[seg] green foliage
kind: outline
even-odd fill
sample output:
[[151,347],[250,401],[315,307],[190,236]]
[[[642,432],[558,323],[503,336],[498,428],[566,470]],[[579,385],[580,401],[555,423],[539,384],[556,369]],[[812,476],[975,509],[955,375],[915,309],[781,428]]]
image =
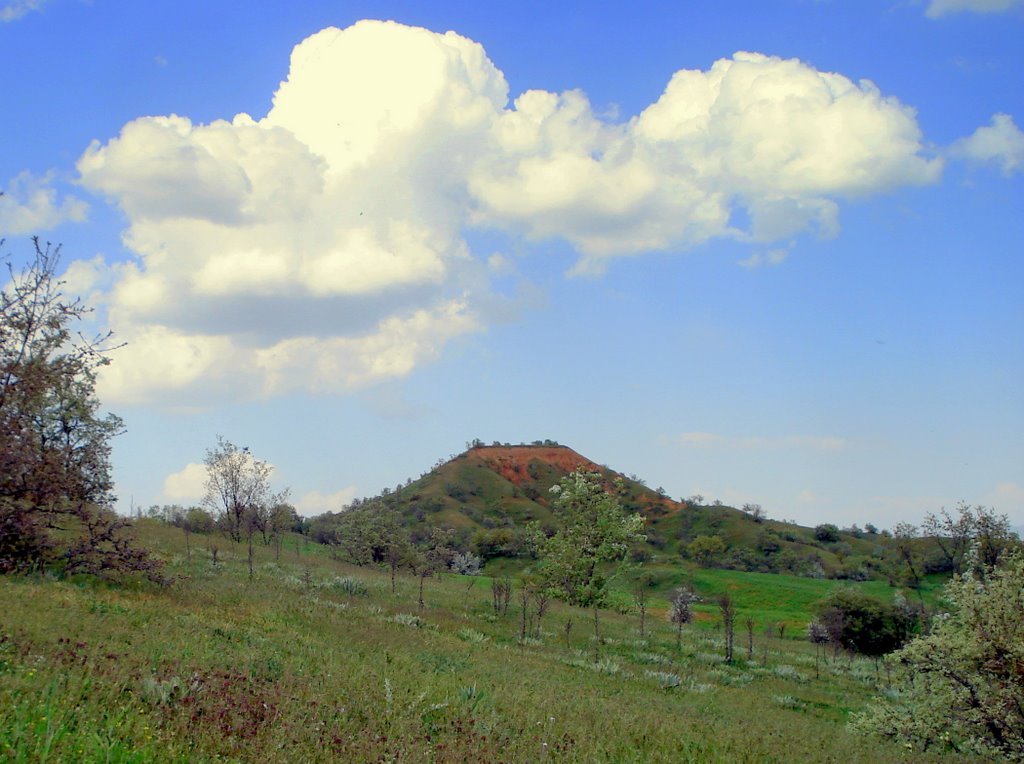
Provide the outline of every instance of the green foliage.
[[819,525],[814,528],[814,536],[817,541],[828,543],[836,542],[840,539],[839,532],[839,528],[833,524],[828,523]]
[[606,490],[599,475],[578,470],[562,480],[552,491],[561,526],[553,536],[547,538],[536,528],[536,547],[541,561],[539,575],[553,593],[571,604],[597,607],[605,604],[609,582],[618,570],[617,566],[609,570],[605,564],[622,562],[632,543],[641,538],[642,518],[625,514],[617,497]]
[[702,566],[707,566],[713,564],[726,550],[726,545],[720,536],[714,536],[702,535],[694,539],[691,543],[687,545],[687,552],[689,556]]
[[853,727],[926,750],[933,748],[1005,757],[1013,761],[1024,761],[1024,565],[1024,552],[1017,550],[1006,555],[995,568],[974,569],[981,564],[977,555],[968,559],[967,572],[952,579],[945,589],[950,611],[936,618],[930,634],[916,638],[890,659],[899,693],[891,700],[879,700],[868,711],[855,717]]
[[890,604],[852,588],[841,588],[831,593],[818,609],[818,620],[828,631],[830,640],[848,650],[870,657],[879,657],[900,647],[918,627],[920,612],[910,607],[902,597]]

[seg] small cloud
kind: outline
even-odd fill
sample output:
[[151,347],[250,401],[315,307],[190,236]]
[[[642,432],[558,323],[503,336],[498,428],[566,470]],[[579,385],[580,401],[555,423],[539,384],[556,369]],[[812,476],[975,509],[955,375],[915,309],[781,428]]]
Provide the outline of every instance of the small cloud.
[[190,463],[181,470],[167,476],[164,482],[163,491],[166,498],[179,501],[200,501],[205,493],[205,482],[207,478],[207,469],[204,464]]
[[704,432],[688,432],[680,435],[678,440],[681,445],[695,447],[706,447],[721,444],[725,440],[722,436]]
[[296,508],[300,515],[311,516],[330,511],[337,512],[349,504],[357,495],[357,487],[353,485],[341,489],[332,493],[326,494],[319,491],[312,491],[304,495],[295,502]]
[[972,135],[954,143],[950,150],[951,155],[974,162],[998,164],[1004,176],[1009,176],[1024,169],[1024,133],[1018,128],[1010,115],[1001,113],[993,115],[991,125],[979,127]]
[[994,493],[997,500],[1001,500],[1018,505],[1024,505],[1024,486],[1008,480],[997,485]]
[[48,0],[7,0],[0,8],[0,22],[12,22],[20,19],[31,12],[41,10]]
[[809,489],[805,489],[798,494],[796,498],[796,502],[803,504],[811,504],[819,502],[819,498],[816,493]]
[[765,252],[757,253],[752,254],[749,258],[739,261],[738,264],[743,267],[750,270],[765,266],[777,266],[783,263],[789,256],[789,249],[772,249]]
[[1024,538],[1024,486],[1012,481],[1000,482],[988,497],[988,503],[1000,514],[1007,514],[1011,519],[1011,523],[1021,527],[1020,532]]
[[88,207],[85,202],[72,196],[65,195],[63,199],[59,199],[57,190],[53,188],[54,174],[50,172],[42,176],[35,176],[25,170],[11,180],[0,199],[0,234],[22,235],[51,229],[65,222],[81,222],[86,219]]
[[169,62],[167,58],[161,55],[156,55],[153,60],[155,64],[159,67],[163,68],[168,66]]
[[494,253],[487,259],[487,265],[490,272],[496,275],[505,275],[513,272],[514,268],[512,262],[506,257],[499,253]]
[[991,14],[1005,12],[1024,6],[1024,0],[931,0],[926,11],[926,17],[935,19],[950,15],[967,12],[979,14]]
[[758,436],[726,436],[704,432],[687,432],[678,437],[677,442],[684,447],[703,448],[718,448],[726,450],[776,450],[797,448],[823,452],[835,452],[846,448],[846,439],[835,437],[806,436],[802,435],[766,437]]

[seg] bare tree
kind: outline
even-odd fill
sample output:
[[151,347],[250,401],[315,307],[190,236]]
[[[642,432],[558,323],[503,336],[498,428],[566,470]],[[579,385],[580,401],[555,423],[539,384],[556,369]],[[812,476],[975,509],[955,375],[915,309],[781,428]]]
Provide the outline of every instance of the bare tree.
[[822,647],[830,641],[830,633],[828,628],[821,621],[815,620],[809,623],[807,629],[807,636],[809,641],[815,645],[816,667],[816,678],[820,678],[820,658]]
[[492,602],[495,615],[507,615],[512,597],[513,590],[513,586],[511,578],[507,577],[501,578],[493,578],[491,587],[492,597]]
[[760,504],[747,503],[743,505],[742,510],[748,514],[755,523],[762,523],[765,518],[764,510]]
[[636,582],[633,589],[633,599],[640,616],[640,635],[641,639],[645,638],[645,632],[647,608],[650,590],[654,580],[650,574],[643,574]]
[[677,652],[681,651],[681,641],[682,629],[684,625],[693,621],[692,605],[699,600],[691,589],[684,587],[680,587],[673,592],[668,613],[669,621],[677,625]]
[[724,593],[717,598],[717,603],[721,613],[724,631],[725,649],[725,658],[727,663],[733,663],[734,632],[735,612],[735,605],[731,595],[727,593]]
[[922,564],[920,558],[920,550],[916,540],[919,534],[917,527],[908,523],[902,522],[895,525],[893,529],[893,549],[898,559],[906,568],[908,583],[910,587],[916,590],[923,606],[924,602],[920,588],[922,579]]

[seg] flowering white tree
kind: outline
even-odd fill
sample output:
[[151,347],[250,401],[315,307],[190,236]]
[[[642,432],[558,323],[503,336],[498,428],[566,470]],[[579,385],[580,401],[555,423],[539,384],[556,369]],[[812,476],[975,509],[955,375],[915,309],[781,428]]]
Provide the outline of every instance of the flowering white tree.
[[1024,552],[1019,548],[1003,556],[993,569],[978,564],[977,548],[968,555],[966,572],[953,578],[945,588],[950,611],[936,618],[929,635],[916,638],[889,658],[894,667],[898,697],[892,701],[880,701],[851,721],[855,729],[902,741],[920,749],[934,748],[1004,757],[1012,761],[1024,761],[1024,573]]
[[606,602],[609,583],[615,577],[632,543],[642,539],[643,518],[638,515],[627,515],[615,495],[606,490],[600,475],[579,469],[551,488],[556,512],[563,525],[551,538],[535,531],[534,542],[541,560],[540,576],[552,593],[572,604],[593,609],[595,634],[595,659],[599,658],[599,608]]

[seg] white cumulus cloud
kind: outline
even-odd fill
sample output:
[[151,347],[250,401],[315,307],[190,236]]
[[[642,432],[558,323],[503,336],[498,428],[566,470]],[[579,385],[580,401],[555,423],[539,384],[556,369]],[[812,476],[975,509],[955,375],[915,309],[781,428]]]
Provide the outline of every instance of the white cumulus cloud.
[[353,486],[348,486],[337,491],[325,494],[319,491],[313,491],[305,494],[294,503],[300,515],[309,516],[321,514],[328,511],[335,512],[339,511],[357,497],[357,488]]
[[979,127],[972,135],[957,142],[951,147],[951,155],[972,161],[982,163],[992,163],[998,165],[1004,175],[1009,176],[1017,172],[1024,171],[1024,133],[1019,129],[1010,115],[999,113],[993,115],[991,125]]
[[196,502],[201,500],[205,493],[205,483],[207,476],[207,469],[205,465],[197,463],[189,463],[182,469],[167,476],[164,481],[163,490],[164,496],[171,501],[177,501]]
[[38,177],[25,170],[9,182],[4,193],[0,197],[0,234],[19,235],[37,233],[53,228],[65,222],[80,222],[86,219],[88,208],[85,202],[72,196],[61,197],[53,186],[54,177],[52,172]]
[[[91,144],[78,161],[82,185],[117,202],[130,222],[123,238],[136,260],[109,269],[108,322],[129,345],[103,373],[100,393],[112,401],[201,403],[203,399],[269,396],[293,390],[342,393],[399,377],[440,356],[446,344],[511,311],[492,293],[490,281],[515,270],[471,251],[464,236],[471,228],[498,227],[535,239],[564,238],[581,253],[574,272],[600,273],[610,259],[655,250],[682,249],[718,236],[769,245],[805,232],[835,236],[842,199],[937,180],[942,160],[928,157],[912,110],[870,84],[815,70],[802,62],[743,52],[704,71],[677,71],[658,101],[625,123],[594,113],[584,92],[527,91],[510,103],[507,81],[479,44],[453,32],[439,34],[390,22],[363,21],[345,29],[326,28],[297,45],[269,113],[197,124],[182,115],[143,117],[124,125],[118,136]],[[533,299],[530,285],[523,285],[520,301]]]

